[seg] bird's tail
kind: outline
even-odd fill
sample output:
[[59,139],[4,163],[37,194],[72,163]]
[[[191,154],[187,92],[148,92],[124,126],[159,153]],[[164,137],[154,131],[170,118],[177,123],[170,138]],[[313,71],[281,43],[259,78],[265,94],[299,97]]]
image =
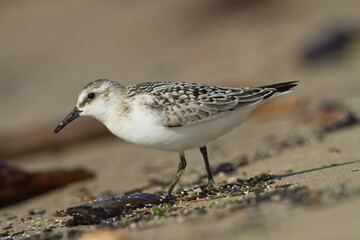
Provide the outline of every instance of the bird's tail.
[[261,86],[261,88],[265,88],[276,89],[276,91],[274,91],[274,94],[270,94],[272,95],[268,97],[274,97],[283,94],[288,93],[288,92],[293,90],[292,88],[296,86],[298,81],[289,81],[291,82],[286,82],[269,85],[263,86]]
[[294,87],[298,85],[296,83],[299,81],[289,81],[291,82],[286,82],[274,84],[271,85],[261,86],[261,88],[274,88],[278,91],[276,92],[286,92],[290,90]]

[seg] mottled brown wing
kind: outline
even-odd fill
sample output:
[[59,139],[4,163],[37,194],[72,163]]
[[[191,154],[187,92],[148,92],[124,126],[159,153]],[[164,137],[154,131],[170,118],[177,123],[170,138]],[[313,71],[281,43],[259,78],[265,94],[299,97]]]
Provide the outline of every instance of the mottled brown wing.
[[128,96],[133,96],[137,94],[148,94],[152,96],[152,100],[148,104],[151,109],[160,116],[164,124],[170,127],[176,127],[190,125],[206,121],[220,117],[227,112],[236,110],[240,108],[256,104],[275,92],[277,89],[247,88],[231,88],[211,86],[193,83],[173,82],[153,82],[151,83],[144,83],[133,85],[128,87],[127,92]]

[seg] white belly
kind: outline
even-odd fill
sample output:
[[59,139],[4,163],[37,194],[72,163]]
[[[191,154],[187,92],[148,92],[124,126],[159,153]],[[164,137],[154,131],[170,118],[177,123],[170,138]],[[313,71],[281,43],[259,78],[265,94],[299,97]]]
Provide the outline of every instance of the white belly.
[[108,120],[106,124],[108,128],[114,135],[127,141],[144,147],[162,150],[182,151],[203,146],[228,132],[245,121],[247,117],[256,106],[252,106],[251,108],[235,110],[237,111],[227,112],[215,119],[200,123],[182,127],[169,127],[162,125],[160,119],[154,115],[147,109],[134,109],[128,116],[119,118],[113,116],[111,121]]

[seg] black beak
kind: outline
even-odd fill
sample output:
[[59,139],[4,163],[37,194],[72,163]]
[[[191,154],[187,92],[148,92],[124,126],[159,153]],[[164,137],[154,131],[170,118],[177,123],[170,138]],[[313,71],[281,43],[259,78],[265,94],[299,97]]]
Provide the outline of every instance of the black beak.
[[54,130],[54,133],[57,133],[62,129],[68,124],[80,116],[81,111],[75,106],[72,110],[63,120]]

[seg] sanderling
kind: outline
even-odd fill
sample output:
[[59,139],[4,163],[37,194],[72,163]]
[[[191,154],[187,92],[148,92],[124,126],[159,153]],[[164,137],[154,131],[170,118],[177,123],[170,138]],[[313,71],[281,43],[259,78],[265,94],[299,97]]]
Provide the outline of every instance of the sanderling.
[[258,87],[236,88],[212,86],[197,83],[175,82],[148,82],[135,84],[126,87],[116,82],[105,79],[100,79],[90,83],[80,92],[76,106],[55,129],[53,133],[57,133],[69,123],[80,116],[92,116],[101,122],[116,136],[126,141],[150,148],[164,150],[177,151],[180,155],[180,162],[175,176],[168,190],[168,195],[170,195],[186,167],[186,163],[184,151],[193,148],[199,148],[205,163],[208,179],[208,188],[216,187],[209,164],[206,146],[207,143],[225,134],[245,121],[248,115],[260,104],[268,99],[288,92],[297,85],[296,81],[280,83],[271,85]]

